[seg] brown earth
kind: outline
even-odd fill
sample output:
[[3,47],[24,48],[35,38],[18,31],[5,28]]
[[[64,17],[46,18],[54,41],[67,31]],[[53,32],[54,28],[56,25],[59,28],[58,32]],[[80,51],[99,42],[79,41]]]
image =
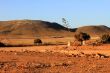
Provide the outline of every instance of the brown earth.
[[24,36],[25,38],[28,37],[33,37],[34,35],[34,37],[49,36],[70,36],[74,33],[73,32],[69,32],[68,29],[63,26],[59,24],[54,22],[50,22],[38,20],[14,20],[10,21],[0,21],[0,32],[1,36],[6,35],[4,36],[8,36],[9,39],[9,36],[14,37],[21,36],[19,37]]
[[0,73],[34,73],[109,73],[110,71],[110,44],[106,44],[108,45],[94,46],[75,46],[67,47],[66,45],[46,46],[41,46],[23,47],[8,47],[0,48]]
[[84,32],[90,34],[92,36],[99,36],[103,34],[108,34],[106,33],[110,34],[110,28],[106,26],[102,25],[98,25],[100,26],[84,26],[80,27],[75,31],[78,32]]
[[96,26],[92,25],[94,26],[86,26],[70,29],[69,30],[71,31],[68,31],[68,29],[61,25],[55,22],[51,22],[39,20],[13,20],[11,21],[0,21],[0,36],[3,37],[1,36],[6,37],[6,35],[8,39],[10,37],[8,36],[15,38],[19,38],[34,37],[32,36],[37,37],[45,37],[43,36],[56,37],[73,36],[74,32],[84,32],[90,34],[92,36],[98,36],[103,34],[101,33],[105,34],[103,33],[110,33],[110,28],[106,26],[102,25]]

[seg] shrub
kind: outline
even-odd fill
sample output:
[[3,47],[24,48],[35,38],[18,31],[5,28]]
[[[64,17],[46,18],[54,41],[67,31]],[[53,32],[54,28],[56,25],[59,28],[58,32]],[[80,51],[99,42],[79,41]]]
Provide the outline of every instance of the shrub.
[[41,45],[42,44],[42,40],[40,39],[35,39],[34,42],[35,45]]
[[6,45],[4,43],[0,42],[0,47],[5,47]]
[[81,42],[81,45],[84,45],[84,41],[89,40],[90,39],[90,35],[87,34],[87,33],[79,32],[81,33],[76,33],[74,36],[74,37],[76,40]]
[[108,34],[103,34],[100,38],[101,43],[110,43],[110,35]]

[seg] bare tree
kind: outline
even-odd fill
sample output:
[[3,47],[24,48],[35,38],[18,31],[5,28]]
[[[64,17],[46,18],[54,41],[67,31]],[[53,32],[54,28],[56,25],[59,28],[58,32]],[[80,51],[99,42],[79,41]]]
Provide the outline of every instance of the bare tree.
[[66,27],[68,30],[69,32],[69,22],[64,18],[62,18],[62,20],[64,27]]

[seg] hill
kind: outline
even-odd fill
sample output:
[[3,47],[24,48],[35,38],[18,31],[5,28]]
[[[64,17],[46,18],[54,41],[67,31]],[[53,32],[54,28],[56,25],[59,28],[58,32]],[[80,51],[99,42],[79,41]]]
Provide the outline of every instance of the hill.
[[71,28],[69,32],[68,29],[61,25],[57,23],[53,22],[44,21],[40,20],[14,20],[10,21],[0,21],[0,36],[5,36],[3,35],[8,36],[17,37],[15,36],[19,37],[17,36],[29,37],[27,36],[32,37],[34,36],[35,37],[39,36],[37,37],[41,36],[39,37],[44,36],[73,36],[74,32],[84,32],[90,34],[92,36],[98,36],[105,33],[110,33],[110,28],[106,26],[102,25],[96,26],[85,26],[77,28],[72,29]]
[[4,35],[11,36],[9,35],[23,36],[21,35],[30,36],[70,36],[74,33],[72,32],[68,32],[68,29],[57,23],[44,21],[38,20],[14,20],[12,21],[0,21],[0,35]]
[[98,36],[105,33],[110,33],[110,28],[106,26],[102,25],[98,25],[100,26],[86,26],[80,27],[75,31],[78,32],[84,32],[89,34],[93,36],[95,35]]

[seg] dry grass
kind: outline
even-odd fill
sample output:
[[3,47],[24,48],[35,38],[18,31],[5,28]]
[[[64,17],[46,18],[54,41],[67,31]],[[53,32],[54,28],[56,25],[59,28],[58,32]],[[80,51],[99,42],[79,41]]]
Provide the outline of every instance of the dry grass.
[[[62,45],[67,44],[68,41],[73,41],[73,37],[68,37],[58,38],[46,37],[42,37],[39,39],[41,39],[44,45]],[[0,41],[10,45],[34,45],[34,39],[36,38],[27,39],[29,38],[25,39],[3,39]]]

